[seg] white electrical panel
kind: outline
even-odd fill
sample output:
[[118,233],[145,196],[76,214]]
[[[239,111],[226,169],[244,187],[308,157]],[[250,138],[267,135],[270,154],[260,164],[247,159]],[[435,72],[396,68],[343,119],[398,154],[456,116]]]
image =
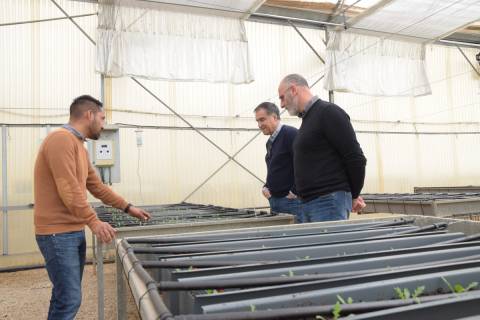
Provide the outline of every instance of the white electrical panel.
[[114,164],[114,158],[113,141],[111,140],[96,140],[98,141],[94,141],[94,158],[93,163],[94,161],[95,166],[102,167],[113,166]]
[[109,184],[121,182],[120,171],[120,146],[119,127],[112,125],[106,125],[100,136],[99,140],[88,140],[87,146],[91,162],[95,167],[98,174],[102,181]]

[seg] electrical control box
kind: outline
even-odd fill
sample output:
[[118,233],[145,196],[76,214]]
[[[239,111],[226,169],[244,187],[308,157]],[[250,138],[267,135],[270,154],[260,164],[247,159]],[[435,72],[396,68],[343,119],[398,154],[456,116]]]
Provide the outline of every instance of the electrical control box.
[[99,176],[103,182],[108,184],[120,182],[120,148],[119,127],[112,125],[105,125],[104,129],[101,134],[99,140],[88,140],[87,146],[91,161],[96,169]]
[[114,165],[114,148],[112,140],[95,140],[94,143],[94,157],[93,162],[95,166],[100,167],[109,167]]

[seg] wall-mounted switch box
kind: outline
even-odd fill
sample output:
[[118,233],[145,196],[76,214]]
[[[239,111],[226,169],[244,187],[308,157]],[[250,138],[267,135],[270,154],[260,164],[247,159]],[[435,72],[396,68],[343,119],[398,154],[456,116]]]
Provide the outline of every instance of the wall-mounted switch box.
[[98,140],[94,142],[94,157],[93,161],[94,165],[99,167],[114,166],[114,148],[112,140]]

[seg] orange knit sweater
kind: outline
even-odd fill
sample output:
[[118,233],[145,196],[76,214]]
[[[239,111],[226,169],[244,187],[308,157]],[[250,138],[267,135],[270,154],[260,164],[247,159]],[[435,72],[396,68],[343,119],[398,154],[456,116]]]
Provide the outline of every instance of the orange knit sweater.
[[121,197],[101,182],[89,160],[88,153],[82,141],[72,133],[62,127],[48,135],[40,147],[37,157],[34,170],[34,221],[36,234],[42,235],[82,230],[86,224],[91,228],[101,222],[87,200],[86,190],[106,204],[117,208],[124,209],[128,203]]

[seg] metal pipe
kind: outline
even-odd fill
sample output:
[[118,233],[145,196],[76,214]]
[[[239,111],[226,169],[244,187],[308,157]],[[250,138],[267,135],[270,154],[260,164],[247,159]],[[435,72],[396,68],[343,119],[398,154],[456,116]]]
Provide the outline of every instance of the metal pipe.
[[451,40],[442,39],[437,41],[443,43],[447,44],[460,45],[466,46],[479,47],[480,47],[480,45],[479,43],[475,43],[459,41],[455,41]]
[[195,127],[187,120],[179,114],[156,95],[138,80],[134,77],[130,78],[141,87],[155,99],[159,102],[195,131],[206,140],[222,153],[228,157],[228,159],[234,162],[254,177],[263,184],[264,181],[240,163],[208,137]]
[[[28,24],[35,23],[52,21],[69,19],[69,17],[57,17],[57,18],[42,19],[36,20],[23,21],[6,23],[0,23],[0,27],[7,26],[17,25],[24,24]],[[92,13],[90,14],[86,14],[74,15],[70,16],[70,18],[76,18],[92,16],[99,14],[97,13]]]
[[8,172],[7,159],[8,161],[7,155],[8,129],[4,124],[2,127],[2,202],[3,224],[3,237],[2,241],[3,245],[3,255],[8,255]]
[[[329,97],[329,101],[330,103],[334,103],[334,94],[333,90],[329,90],[328,93]],[[327,45],[328,45],[329,37],[328,31],[329,30],[325,29],[325,37]]]
[[320,60],[324,65],[325,63],[325,61],[324,60],[310,43],[306,38],[300,31],[291,21],[292,20],[287,20],[288,22],[294,29],[304,41],[314,53]]
[[233,155],[232,155],[231,159],[230,158],[226,161],[214,172],[208,177],[196,188],[186,197],[183,200],[184,203],[187,200],[204,185],[224,167],[234,158],[255,139],[259,136],[261,132],[259,131]]
[[87,34],[85,30],[80,27],[72,17],[68,15],[68,14],[55,0],[51,0],[51,1],[68,19],[88,38],[91,43],[95,45],[96,44],[94,40]]
[[104,285],[103,250],[103,245],[102,241],[96,241],[96,252],[95,257],[96,255],[97,269],[97,304],[98,320],[104,320]]
[[480,76],[480,72],[477,69],[472,63],[468,57],[466,55],[462,49],[457,45],[456,48],[457,46],[457,48],[469,64],[478,76]]
[[256,17],[267,18],[283,20],[287,21],[289,20],[298,22],[309,23],[314,25],[331,26],[339,26],[343,28],[344,28],[344,24],[335,23],[319,21],[317,20],[304,19],[300,18],[290,17],[278,15],[261,13],[254,13],[250,16],[252,17]]
[[122,262],[117,250],[115,255],[116,275],[116,280],[117,314],[117,320],[127,320],[127,308],[126,289],[125,280],[122,263]]

